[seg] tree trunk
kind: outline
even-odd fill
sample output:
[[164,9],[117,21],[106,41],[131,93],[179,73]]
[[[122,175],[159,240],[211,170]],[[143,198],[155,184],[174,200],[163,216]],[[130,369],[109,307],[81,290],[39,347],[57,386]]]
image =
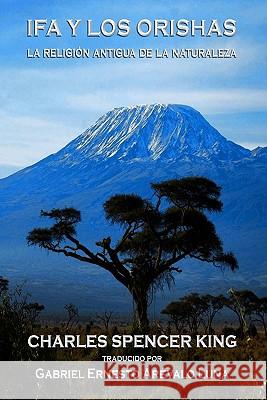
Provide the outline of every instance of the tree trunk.
[[149,330],[149,321],[147,313],[147,301],[143,299],[141,299],[141,300],[137,302],[137,306],[138,320],[139,327],[142,332],[145,332]]
[[266,338],[267,336],[267,328],[266,323],[263,315],[262,320],[262,322],[265,334]]
[[138,328],[142,333],[144,332],[148,332],[149,330],[148,308],[148,304],[147,293],[134,292],[130,293],[132,294],[136,307],[138,322]]

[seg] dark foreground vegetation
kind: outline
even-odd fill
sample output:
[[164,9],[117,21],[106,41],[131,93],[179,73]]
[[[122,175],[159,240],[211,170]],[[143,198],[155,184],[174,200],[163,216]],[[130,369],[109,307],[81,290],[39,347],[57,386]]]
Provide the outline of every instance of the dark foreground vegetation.
[[[193,337],[198,334],[236,335],[237,339],[237,348],[199,348],[165,349],[155,348],[148,350],[146,354],[162,356],[163,360],[258,360],[267,358],[267,337],[266,326],[267,298],[259,298],[251,291],[238,291],[231,288],[226,296],[201,295],[193,292],[166,306],[161,315],[166,315],[160,320],[151,322],[149,334],[154,335],[188,334]],[[104,334],[108,336],[141,333],[134,321],[124,321],[116,317],[116,313],[110,311],[90,317],[87,322],[81,322],[78,309],[74,304],[67,304],[65,308],[66,318],[58,323],[45,321],[45,317],[42,317],[43,306],[37,303],[30,303],[30,296],[24,293],[23,289],[19,287],[12,291],[8,290],[8,281],[0,277],[0,360],[101,360],[103,355],[144,355],[144,350],[131,347],[114,349],[109,342],[108,347],[102,348],[35,349],[28,347],[28,337],[33,334],[40,335],[81,335],[82,340],[88,335],[97,335]],[[225,321],[226,317],[231,322]]]

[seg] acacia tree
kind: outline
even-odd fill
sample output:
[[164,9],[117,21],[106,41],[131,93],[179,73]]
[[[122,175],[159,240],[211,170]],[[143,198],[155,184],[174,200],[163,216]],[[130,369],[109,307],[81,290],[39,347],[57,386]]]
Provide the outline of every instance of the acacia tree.
[[267,323],[266,319],[267,311],[267,297],[259,297],[255,295],[252,302],[252,320],[262,325],[266,338],[267,336]]
[[78,308],[73,304],[71,303],[64,305],[64,308],[67,312],[68,318],[67,316],[67,321],[65,325],[65,329],[70,332],[72,331],[73,326],[78,324],[79,312]]
[[213,296],[209,294],[202,296],[202,300],[206,306],[205,306],[204,310],[204,314],[205,318],[203,320],[205,331],[205,333],[211,334],[213,331],[213,323],[214,319],[219,312],[223,309],[225,303],[224,300],[224,296],[222,295],[217,296]]
[[104,324],[105,329],[108,333],[109,330],[109,327],[113,313],[112,311],[106,311],[101,315],[97,314],[97,318]]
[[228,298],[224,298],[224,305],[234,312],[238,318],[239,324],[239,328],[241,337],[243,338],[247,336],[249,332],[249,320],[254,312],[255,308],[258,299],[254,292],[247,290],[238,290],[231,288],[228,292]]
[[170,320],[174,325],[178,333],[181,334],[186,326],[187,325],[188,309],[182,301],[174,301],[170,303],[160,312],[165,315],[169,316]]
[[187,327],[189,333],[193,335],[197,334],[200,326],[203,321],[203,315],[206,310],[208,306],[204,300],[202,296],[197,293],[191,293],[183,297],[179,301],[171,302],[161,313],[169,315],[171,319],[174,323],[179,332],[181,332],[181,328]]
[[216,296],[208,295],[210,294],[202,295],[195,293],[191,293],[183,297],[177,301],[172,302],[166,306],[162,313],[168,315],[175,326],[178,332],[181,332],[184,327],[187,327],[190,333],[195,334],[198,332],[200,326],[203,326],[205,333],[210,334],[214,331],[212,326],[214,319],[217,314],[223,307],[225,303],[223,295]]
[[151,185],[154,193],[153,202],[134,194],[122,194],[114,195],[104,203],[104,210],[106,218],[111,222],[118,225],[122,228],[122,234],[119,240],[114,244],[110,236],[104,238],[96,243],[97,251],[80,242],[76,234],[76,226],[81,220],[80,212],[74,208],[54,209],[50,211],[41,211],[41,216],[54,220],[54,224],[48,228],[35,228],[28,234],[27,239],[29,245],[35,245],[53,252],[77,259],[83,262],[96,265],[111,273],[118,281],[128,289],[133,298],[136,307],[140,329],[146,330],[149,324],[147,312],[149,301],[156,285],[163,287],[167,283],[174,279],[174,274],[182,272],[178,263],[186,258],[191,258],[210,263],[218,267],[229,267],[233,270],[238,267],[237,261],[233,254],[224,252],[222,243],[216,232],[214,224],[206,217],[205,212],[220,212],[222,208],[222,203],[220,199],[220,187],[212,181],[203,177],[189,177],[165,181]]

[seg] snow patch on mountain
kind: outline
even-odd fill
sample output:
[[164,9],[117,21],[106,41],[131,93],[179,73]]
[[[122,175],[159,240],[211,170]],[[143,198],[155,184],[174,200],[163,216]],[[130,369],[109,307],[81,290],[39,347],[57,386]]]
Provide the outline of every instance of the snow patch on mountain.
[[155,104],[151,105],[140,105],[116,108],[102,116],[94,124],[57,154],[57,158],[66,161],[99,160],[117,159],[121,161],[152,160],[170,160],[199,158],[225,160],[238,160],[251,155],[250,151],[224,138],[216,129],[211,126],[199,112],[189,106],[172,104]]

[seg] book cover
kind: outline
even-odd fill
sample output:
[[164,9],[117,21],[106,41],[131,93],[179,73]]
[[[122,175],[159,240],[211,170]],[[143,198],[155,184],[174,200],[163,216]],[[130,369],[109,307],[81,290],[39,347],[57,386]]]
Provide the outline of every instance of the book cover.
[[267,352],[267,295],[266,252],[267,217],[266,76],[266,3],[261,1],[143,1],[23,1],[3,0],[2,5],[1,36],[1,98],[0,203],[0,397],[7,399],[30,398],[63,399],[156,399],[186,398],[207,399],[266,399],[265,363]]

